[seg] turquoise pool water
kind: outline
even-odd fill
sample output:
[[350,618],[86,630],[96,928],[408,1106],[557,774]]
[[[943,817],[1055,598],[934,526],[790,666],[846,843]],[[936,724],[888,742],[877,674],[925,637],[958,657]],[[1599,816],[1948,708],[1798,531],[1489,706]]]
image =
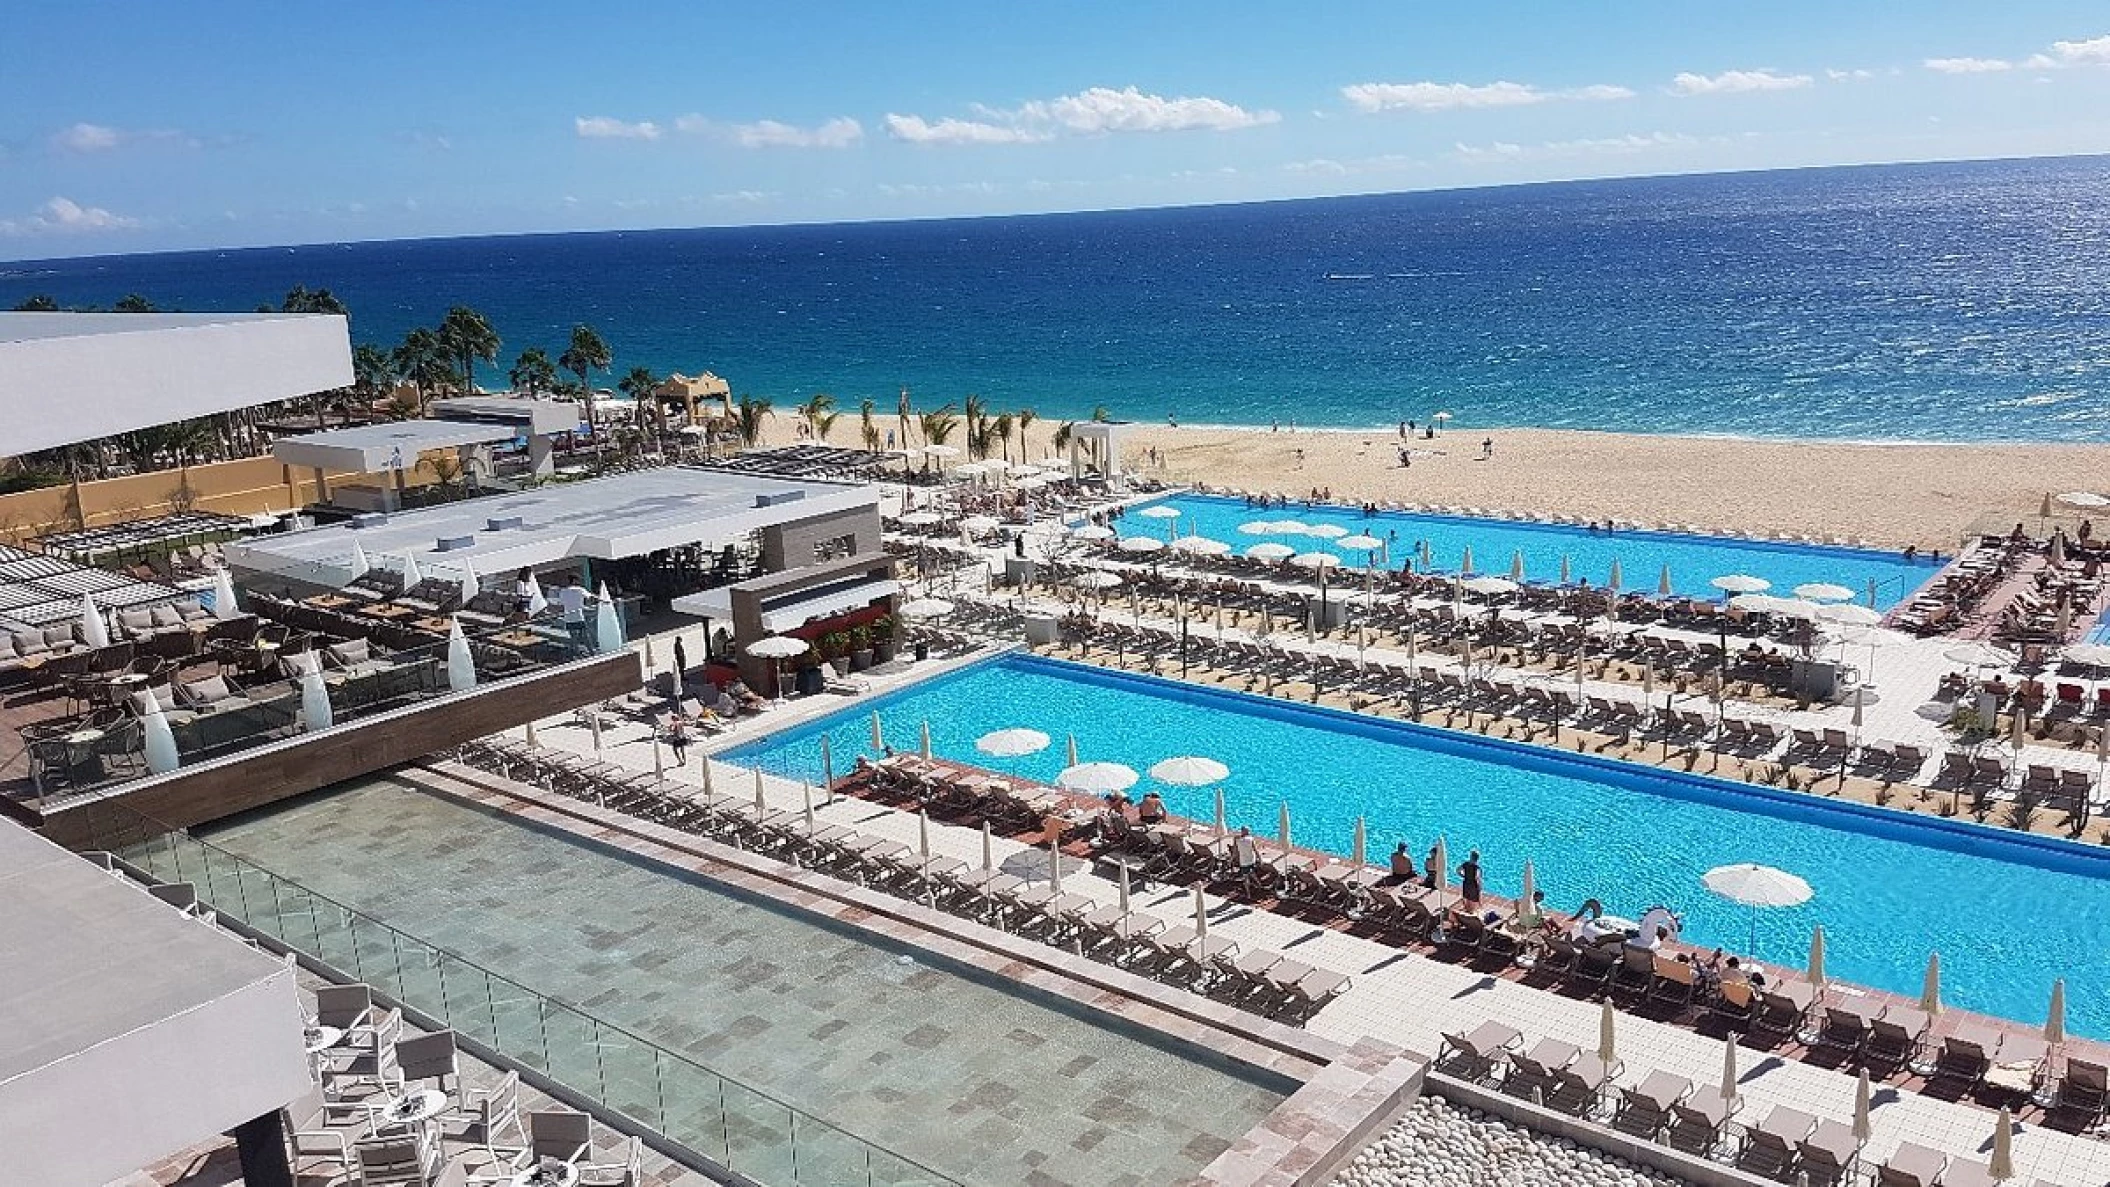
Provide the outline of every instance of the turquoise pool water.
[[1182,511],[1180,520],[1147,518],[1132,511],[1118,527],[1122,534],[1165,535],[1170,524],[1180,533],[1191,532],[1225,541],[1240,551],[1267,540],[1305,551],[1324,550],[1342,553],[1345,563],[1361,566],[1369,560],[1368,551],[1337,548],[1332,540],[1301,534],[1246,534],[1238,529],[1248,522],[1294,520],[1310,525],[1332,524],[1388,542],[1390,569],[1412,556],[1419,571],[1416,544],[1427,541],[1435,571],[1454,572],[1470,547],[1476,572],[1507,576],[1515,553],[1523,552],[1526,581],[1551,583],[1559,580],[1562,557],[1569,558],[1571,577],[1600,587],[1608,581],[1615,558],[1622,568],[1622,589],[1654,593],[1667,564],[1674,593],[1701,598],[1722,596],[1707,582],[1726,573],[1747,573],[1771,581],[1774,594],[1787,597],[1796,585],[1821,581],[1850,587],[1865,604],[1870,581],[1876,584],[1875,608],[1886,609],[1905,598],[1938,569],[1931,560],[1906,561],[1899,552],[1744,540],[1651,531],[1592,532],[1578,527],[1452,516],[1384,512],[1372,517],[1342,508],[1248,508],[1241,499],[1179,494],[1156,501]]
[[[1825,926],[1832,976],[1917,996],[1929,949],[1942,953],[1946,1001],[1977,1011],[2040,1022],[2054,977],[2067,977],[2070,1028],[2110,1038],[2110,987],[2097,974],[2110,937],[2110,852],[1997,830],[1875,810],[1361,716],[1041,658],[1016,656],[981,664],[739,747],[722,757],[795,778],[820,778],[818,735],[827,731],[839,769],[870,747],[869,715],[876,708],[891,743],[907,749],[928,720],[935,754],[1048,781],[1064,763],[1064,734],[1075,734],[1081,759],[1122,762],[1141,772],[1168,756],[1196,754],[1218,758],[1232,769],[1225,790],[1230,821],[1273,836],[1279,803],[1290,803],[1297,843],[1347,853],[1356,816],[1366,816],[1373,860],[1404,839],[1419,863],[1438,834],[1445,836],[1453,864],[1477,847],[1493,893],[1515,894],[1528,857],[1551,904],[1567,911],[1589,896],[1629,918],[1658,903],[1683,913],[1686,940],[1745,949],[1756,921],[1756,954],[1764,961],[1800,966],[1814,924]],[[1774,865],[1807,877],[1816,896],[1800,908],[1755,913],[1714,898],[1699,886],[1705,869],[1744,860]],[[1056,740],[1040,754],[1007,761],[977,754],[974,739],[1006,726],[1040,729]],[[1174,812],[1206,820],[1213,810],[1207,789],[1160,788]]]

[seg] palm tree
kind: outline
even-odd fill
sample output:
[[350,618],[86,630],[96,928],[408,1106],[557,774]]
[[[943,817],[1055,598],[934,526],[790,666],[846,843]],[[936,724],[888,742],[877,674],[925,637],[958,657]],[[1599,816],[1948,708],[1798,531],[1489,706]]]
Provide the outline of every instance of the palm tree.
[[1028,431],[1037,418],[1035,411],[1029,407],[1023,407],[1017,411],[1016,420],[1021,449],[1021,461],[1031,461],[1028,437]]
[[608,345],[592,327],[580,323],[573,328],[567,349],[558,358],[557,365],[577,376],[588,424],[593,425],[594,399],[589,373],[595,370],[605,370],[611,365],[612,355]]
[[654,388],[658,386],[659,381],[647,367],[638,366],[630,369],[618,383],[618,390],[633,400],[636,406],[637,427],[642,433],[647,427],[647,415],[653,409],[659,407]]
[[114,312],[127,313],[150,313],[157,312],[158,308],[151,300],[137,293],[131,293],[122,298],[112,307]]
[[985,457],[987,440],[985,431],[986,405],[982,397],[974,393],[968,393],[964,405],[964,418],[968,436],[967,442],[970,459]]
[[760,442],[765,420],[773,415],[771,400],[742,394],[737,398],[733,409],[738,433],[745,448],[753,448]]
[[1014,415],[1007,411],[999,414],[994,420],[991,427],[991,433],[1001,444],[1003,461],[1009,462],[1009,444],[1014,432]]
[[1104,405],[1095,405],[1091,411],[1089,419],[1094,422],[1102,423],[1109,422],[1111,418],[1109,409]]
[[60,308],[55,299],[47,294],[37,294],[24,299],[13,308],[15,312],[57,312]]
[[930,445],[945,445],[952,432],[961,425],[960,419],[949,403],[936,410],[922,414],[919,419],[926,443]]
[[393,355],[394,372],[414,386],[417,392],[416,409],[421,416],[432,393],[453,377],[450,355],[439,334],[429,328],[419,327],[410,331]]
[[798,415],[805,420],[812,431],[824,441],[826,436],[821,427],[822,417],[828,417],[831,426],[834,418],[828,415],[837,403],[831,393],[817,392],[798,407]]
[[862,441],[866,449],[875,452],[880,448],[882,437],[875,418],[875,401],[867,397],[860,403],[860,429]]
[[310,290],[304,285],[296,285],[284,297],[277,311],[288,313],[331,314],[349,317],[349,312],[345,305],[326,288]]
[[459,390],[464,396],[474,391],[474,366],[477,360],[496,365],[501,344],[499,336],[483,315],[466,306],[454,306],[448,311],[439,328],[439,337],[449,358],[458,362]]
[[903,449],[909,448],[911,443],[910,433],[911,421],[913,414],[908,386],[904,385],[901,389],[897,405],[897,417],[899,422],[900,444]]
[[542,348],[532,347],[520,353],[508,377],[513,389],[533,399],[555,389],[558,377],[556,367]]

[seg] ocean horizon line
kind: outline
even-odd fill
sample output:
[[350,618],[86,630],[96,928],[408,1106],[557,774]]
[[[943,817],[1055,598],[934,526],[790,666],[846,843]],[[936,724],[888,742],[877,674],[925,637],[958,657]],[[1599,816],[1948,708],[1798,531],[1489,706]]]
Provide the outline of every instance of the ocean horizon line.
[[[1499,432],[1522,432],[1661,439],[1680,439],[1790,445],[1869,446],[1892,448],[2050,448],[2073,449],[2103,448],[2104,441],[2058,441],[2018,437],[1963,439],[1886,437],[1873,438],[1762,434],[1684,430],[1647,431],[1524,424],[1485,424],[1440,430],[1436,441],[1458,436]],[[1112,422],[1130,424],[1146,429],[1171,432],[1204,431],[1241,432],[1263,435],[1322,434],[1343,436],[1373,433],[1397,442],[1398,423],[1363,426],[1302,424],[1278,429],[1271,425],[1180,421],[1172,426],[1159,421],[1128,420],[1115,416]],[[1411,441],[1424,442],[1420,429],[1426,422],[1417,420]],[[1055,424],[1086,422],[1067,418],[1052,418]],[[1050,418],[1040,417],[1035,424],[1050,424]]]

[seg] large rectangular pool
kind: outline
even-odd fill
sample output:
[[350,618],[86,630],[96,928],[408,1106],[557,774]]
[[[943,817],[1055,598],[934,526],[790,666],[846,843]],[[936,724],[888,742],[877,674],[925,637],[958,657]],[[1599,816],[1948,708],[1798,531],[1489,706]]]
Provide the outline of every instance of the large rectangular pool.
[[[557,998],[967,1184],[1156,1185],[1190,1177],[1278,1105],[1294,1085],[1111,1025],[1048,999],[827,925],[817,919],[527,822],[379,779],[303,798],[198,832],[214,844],[548,996]],[[763,1181],[818,1183],[807,1168]]]
[[1703,599],[1721,596],[1708,582],[1724,574],[1745,573],[1768,580],[1778,596],[1788,596],[1796,585],[1819,582],[1843,585],[1865,603],[1873,582],[1876,609],[1886,609],[1904,599],[1936,572],[1938,565],[1927,559],[1906,560],[1900,552],[1741,539],[1648,530],[1594,531],[1579,527],[1470,517],[1387,511],[1369,517],[1352,508],[1298,505],[1260,510],[1236,498],[1182,494],[1151,501],[1181,511],[1179,520],[1143,517],[1133,507],[1119,529],[1125,534],[1193,533],[1225,541],[1240,551],[1261,541],[1285,544],[1299,551],[1337,551],[1347,565],[1360,566],[1371,560],[1369,551],[1338,548],[1335,539],[1302,532],[1244,533],[1243,525],[1291,520],[1306,526],[1329,525],[1385,541],[1391,570],[1411,556],[1420,571],[1419,545],[1426,542],[1434,572],[1456,572],[1470,547],[1475,572],[1507,575],[1517,554],[1522,553],[1526,580],[1551,584],[1559,579],[1563,557],[1568,560],[1571,578],[1603,587],[1616,560],[1621,567],[1622,589],[1655,593],[1667,565],[1675,594]]
[[[722,757],[795,778],[819,779],[818,736],[828,732],[838,767],[870,747],[869,714],[876,709],[893,744],[911,747],[925,721],[938,755],[1050,782],[1064,764],[1064,735],[1075,735],[1081,760],[1121,762],[1141,772],[1168,756],[1196,754],[1223,760],[1232,771],[1225,790],[1230,821],[1272,836],[1280,803],[1291,805],[1297,843],[1347,854],[1356,817],[1367,816],[1373,861],[1404,839],[1419,862],[1437,836],[1445,836],[1453,863],[1478,848],[1493,893],[1515,894],[1527,857],[1554,908],[1571,911],[1588,896],[1631,918],[1660,903],[1683,914],[1687,941],[1744,949],[1756,924],[1756,954],[1764,961],[1800,966],[1814,925],[1825,926],[1831,976],[1916,996],[1930,948],[1941,951],[1945,999],[1954,1005],[2025,1021],[2041,1021],[2054,978],[2067,977],[2070,1028],[2110,1038],[2110,988],[2098,974],[2110,934],[2110,852],[2038,836],[1862,806],[1062,661],[1014,655],[970,667],[737,748]],[[1703,891],[1699,877],[1712,867],[1748,860],[1805,876],[1816,896],[1802,907],[1754,914]],[[978,755],[977,737],[1008,726],[1042,730],[1056,740],[1046,751],[1017,760]],[[1162,787],[1172,811],[1206,821],[1214,811],[1210,790]]]

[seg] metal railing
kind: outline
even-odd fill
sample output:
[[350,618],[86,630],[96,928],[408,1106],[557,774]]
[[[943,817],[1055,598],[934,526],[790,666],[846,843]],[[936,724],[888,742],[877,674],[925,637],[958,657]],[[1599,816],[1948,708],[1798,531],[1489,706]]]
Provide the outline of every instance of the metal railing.
[[590,1099],[600,1106],[768,1187],[959,1187],[958,1181],[578,1008],[540,992],[207,842],[108,801],[97,806],[94,834],[80,849],[107,849],[164,881],[189,881],[209,906],[343,974],[436,1018],[454,1030]]

